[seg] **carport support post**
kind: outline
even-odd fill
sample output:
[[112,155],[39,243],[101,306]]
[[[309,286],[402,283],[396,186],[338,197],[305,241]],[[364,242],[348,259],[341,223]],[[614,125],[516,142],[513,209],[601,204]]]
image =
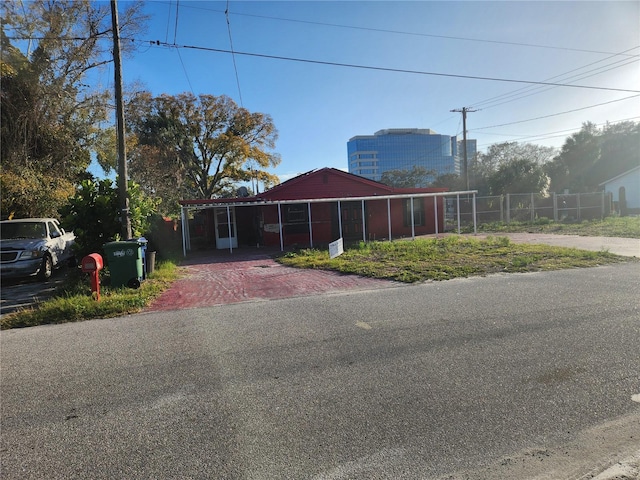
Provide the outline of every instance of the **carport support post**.
[[411,218],[412,236],[412,240],[415,240],[415,230],[414,211],[414,198],[410,196],[410,202]]
[[438,196],[433,196],[434,202],[434,216],[435,234],[437,238],[439,231],[438,226],[438,211],[437,204]]
[[310,248],[313,248],[313,244],[312,227],[311,207],[311,202],[307,202],[308,208],[308,216],[309,228]]
[[477,227],[476,208],[476,194],[474,191],[473,196],[473,204],[472,202],[473,216],[474,234],[477,234]]
[[278,211],[279,229],[280,241],[281,251],[284,251],[283,237],[283,233],[281,215],[281,203],[278,203]]
[[185,257],[186,257],[187,247],[187,242],[186,233],[188,230],[188,215],[185,214],[186,210],[185,207],[181,207],[182,233],[183,255]]
[[392,239],[391,221],[390,202],[390,198],[387,198],[387,205],[388,225],[388,238],[390,242]]
[[233,251],[232,236],[232,230],[230,214],[230,207],[227,205],[226,209],[227,211],[228,229],[230,253],[234,252]]
[[366,242],[366,226],[365,207],[365,203],[364,198],[362,201],[361,199],[362,219],[363,238],[363,242],[367,243]]
[[338,210],[338,214],[339,232],[339,238],[342,238],[342,228],[341,209],[341,203],[339,199],[337,203]]
[[457,231],[459,235],[461,232],[461,225],[460,206],[460,195],[458,194],[456,195],[457,211]]

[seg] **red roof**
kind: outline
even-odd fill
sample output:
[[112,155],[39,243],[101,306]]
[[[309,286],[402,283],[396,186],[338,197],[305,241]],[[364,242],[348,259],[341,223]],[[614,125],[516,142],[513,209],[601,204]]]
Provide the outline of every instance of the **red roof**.
[[180,205],[195,205],[237,203],[250,203],[264,201],[327,199],[337,198],[398,195],[403,194],[445,192],[447,188],[394,188],[381,183],[367,179],[363,177],[332,168],[325,167],[302,174],[278,185],[256,196],[205,200],[181,200]]

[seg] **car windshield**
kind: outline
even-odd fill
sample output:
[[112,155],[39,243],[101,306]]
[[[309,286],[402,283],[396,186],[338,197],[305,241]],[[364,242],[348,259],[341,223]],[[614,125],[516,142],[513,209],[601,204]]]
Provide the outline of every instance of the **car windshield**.
[[0,238],[4,240],[12,239],[35,238],[33,239],[45,238],[46,234],[45,224],[42,222],[8,222],[2,224],[0,228]]

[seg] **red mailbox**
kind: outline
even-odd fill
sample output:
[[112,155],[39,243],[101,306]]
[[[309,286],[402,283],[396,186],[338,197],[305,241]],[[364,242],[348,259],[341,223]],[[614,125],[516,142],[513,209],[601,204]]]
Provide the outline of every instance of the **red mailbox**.
[[81,266],[82,272],[90,274],[92,292],[95,292],[95,298],[98,302],[100,298],[99,277],[99,272],[103,267],[103,259],[101,255],[96,253],[93,253],[86,256],[82,259]]

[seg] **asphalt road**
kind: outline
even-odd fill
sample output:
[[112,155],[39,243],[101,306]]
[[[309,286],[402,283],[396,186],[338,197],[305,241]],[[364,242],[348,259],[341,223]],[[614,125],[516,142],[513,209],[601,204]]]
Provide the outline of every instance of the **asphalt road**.
[[2,478],[106,478],[347,479],[578,478],[601,471],[623,456],[640,449],[640,404],[631,400],[640,393],[640,268],[636,262],[585,269],[464,279],[377,290],[235,304],[171,312],[156,312],[120,318],[6,331],[1,336],[2,385],[0,458]]
[[69,271],[66,266],[54,271],[52,277],[46,281],[41,281],[34,277],[24,278],[19,278],[1,279],[0,290],[0,316],[8,314],[20,309],[28,308],[55,295],[60,287],[64,285],[65,279]]

